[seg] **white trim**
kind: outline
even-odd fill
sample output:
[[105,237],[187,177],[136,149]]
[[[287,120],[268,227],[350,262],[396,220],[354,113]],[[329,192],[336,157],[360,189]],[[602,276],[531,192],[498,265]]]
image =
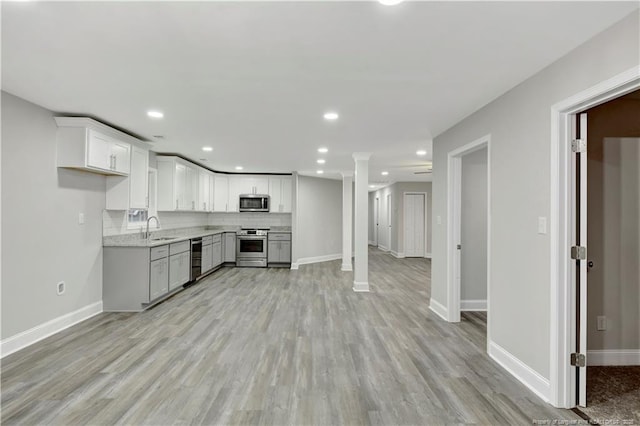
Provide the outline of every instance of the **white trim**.
[[460,311],[487,311],[487,300],[474,300],[468,299],[470,300],[460,300]]
[[488,352],[490,357],[533,392],[545,402],[549,402],[550,384],[548,380],[503,348],[494,342],[489,342],[488,347]]
[[640,349],[623,349],[619,350],[587,350],[587,366],[640,366]]
[[353,271],[353,268],[351,263],[349,264],[344,264],[344,262],[341,266],[341,271]]
[[405,258],[405,254],[401,252],[400,253],[392,250],[390,252],[392,256],[396,257],[397,258]]
[[353,284],[353,291],[356,292],[369,292],[369,283],[367,282],[358,282],[354,281]]
[[373,246],[375,246],[376,245],[374,241],[370,240],[368,240],[368,245]]
[[299,264],[297,263],[292,263],[290,269],[291,270],[298,270],[299,268]]
[[447,308],[432,298],[431,298],[429,306],[429,309],[432,311],[441,318],[446,321],[448,321],[448,313]]
[[103,302],[99,301],[41,324],[22,332],[0,341],[0,357],[2,358],[48,337],[103,312]]
[[378,245],[378,249],[384,252],[388,252],[389,251],[389,247],[388,249],[387,247],[382,245]]
[[628,93],[640,87],[640,67],[634,66],[628,70],[593,86],[556,104],[551,107],[550,170],[550,219],[549,223],[550,253],[550,376],[551,387],[550,400],[554,406],[562,408],[571,408],[575,406],[575,369],[569,366],[569,358],[576,345],[572,336],[576,327],[572,313],[574,308],[573,287],[568,249],[571,243],[572,220],[571,215],[571,158],[569,154],[570,140],[570,116],[574,114]]
[[[462,157],[482,149],[487,148],[487,300],[490,300],[490,271],[491,249],[491,135],[489,134],[449,152],[447,156],[448,163],[447,192],[447,288],[448,322],[460,322],[460,297],[461,293],[460,284],[456,279],[458,264],[457,260],[459,256],[457,246],[460,240],[461,202],[461,185]],[[487,326],[487,341],[490,342],[491,321],[488,317]]]
[[426,253],[424,257],[430,259],[432,258],[432,254],[430,253]]
[[317,263],[342,259],[342,253],[334,254],[320,256],[301,258],[296,262],[297,266],[306,264],[310,264]]

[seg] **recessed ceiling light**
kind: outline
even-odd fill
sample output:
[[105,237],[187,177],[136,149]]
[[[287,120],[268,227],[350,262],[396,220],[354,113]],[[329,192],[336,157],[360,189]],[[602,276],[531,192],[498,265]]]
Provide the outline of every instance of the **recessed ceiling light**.
[[199,160],[204,162],[209,161],[205,158],[200,158]]
[[158,111],[153,111],[153,110],[147,112],[147,115],[152,118],[163,118],[164,116],[164,114],[162,112]]
[[371,184],[373,185],[369,185],[369,188],[374,188],[377,186],[375,185]]
[[243,167],[241,166],[237,166],[236,165],[235,170],[243,170]]
[[317,151],[320,153],[326,153],[328,152],[328,148],[324,147],[319,147]]
[[378,0],[379,3],[384,5],[387,6],[391,6],[396,5],[402,2],[404,0]]
[[339,116],[338,113],[334,112],[326,112],[324,115],[324,119],[330,121],[337,120]]
[[202,150],[206,152],[209,152],[213,151],[213,148],[209,146],[205,146],[201,148],[203,149]]
[[389,172],[388,171],[384,171],[380,173],[382,174],[381,175],[385,176],[389,175]]
[[316,174],[317,173],[318,174],[322,174],[325,172],[322,170],[317,170]]
[[416,151],[416,154],[420,156],[423,156],[427,154],[427,151],[425,150],[420,150]]
[[324,159],[318,159],[317,162],[319,164],[325,164],[326,160]]

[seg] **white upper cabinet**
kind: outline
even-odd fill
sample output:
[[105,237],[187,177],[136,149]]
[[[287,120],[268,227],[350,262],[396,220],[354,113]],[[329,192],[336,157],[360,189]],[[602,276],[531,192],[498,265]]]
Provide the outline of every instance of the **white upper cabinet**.
[[193,206],[189,199],[188,170],[187,162],[177,157],[165,156],[157,156],[158,181],[157,190],[158,194],[157,207],[159,211],[179,211],[192,210]]
[[118,175],[125,176],[129,174],[130,168],[130,161],[131,143],[143,143],[129,135],[86,117],[54,117],[58,126],[57,137],[57,167],[72,168],[108,175]]
[[218,212],[228,212],[229,192],[229,180],[227,176],[219,175],[215,175],[214,180],[214,194],[213,211]]
[[108,176],[106,180],[106,210],[148,209],[148,172],[149,154],[148,150],[136,146],[132,146],[131,151],[130,163],[131,165],[128,177],[116,176]]
[[269,177],[269,182],[270,208],[271,213],[291,213],[292,197],[292,179],[288,176],[283,176],[281,177]]
[[197,210],[207,212],[213,212],[214,196],[214,177],[213,173],[208,171],[204,169],[200,169],[199,174],[199,190],[198,195]]

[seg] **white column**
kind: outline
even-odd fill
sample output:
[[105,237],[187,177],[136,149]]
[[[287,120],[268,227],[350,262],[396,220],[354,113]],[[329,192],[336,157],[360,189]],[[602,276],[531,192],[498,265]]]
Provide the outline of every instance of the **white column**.
[[356,292],[369,292],[368,273],[368,163],[371,153],[354,153],[353,157],[355,161],[355,204],[354,227],[355,234],[354,249],[355,253],[354,268],[354,283],[353,290]]
[[343,180],[343,219],[342,223],[343,243],[342,265],[341,268],[342,271],[352,271],[352,254],[353,250],[352,239],[353,210],[352,212],[353,194],[353,171],[342,172]]

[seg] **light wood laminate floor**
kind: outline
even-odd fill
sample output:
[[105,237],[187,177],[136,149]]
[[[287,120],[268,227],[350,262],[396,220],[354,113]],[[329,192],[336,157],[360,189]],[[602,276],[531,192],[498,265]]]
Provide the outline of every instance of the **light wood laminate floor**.
[[486,317],[481,314],[465,314],[460,324],[448,324],[429,311],[430,261],[426,259],[396,259],[373,248],[370,252],[370,293],[352,292],[353,274],[340,271],[340,261],[301,266],[299,270],[273,269],[225,268],[152,309],[140,314],[104,313],[5,358],[2,363],[2,424],[270,424],[274,425],[403,424],[532,424],[533,419],[579,419],[572,411],[553,409],[521,385],[485,354]]

